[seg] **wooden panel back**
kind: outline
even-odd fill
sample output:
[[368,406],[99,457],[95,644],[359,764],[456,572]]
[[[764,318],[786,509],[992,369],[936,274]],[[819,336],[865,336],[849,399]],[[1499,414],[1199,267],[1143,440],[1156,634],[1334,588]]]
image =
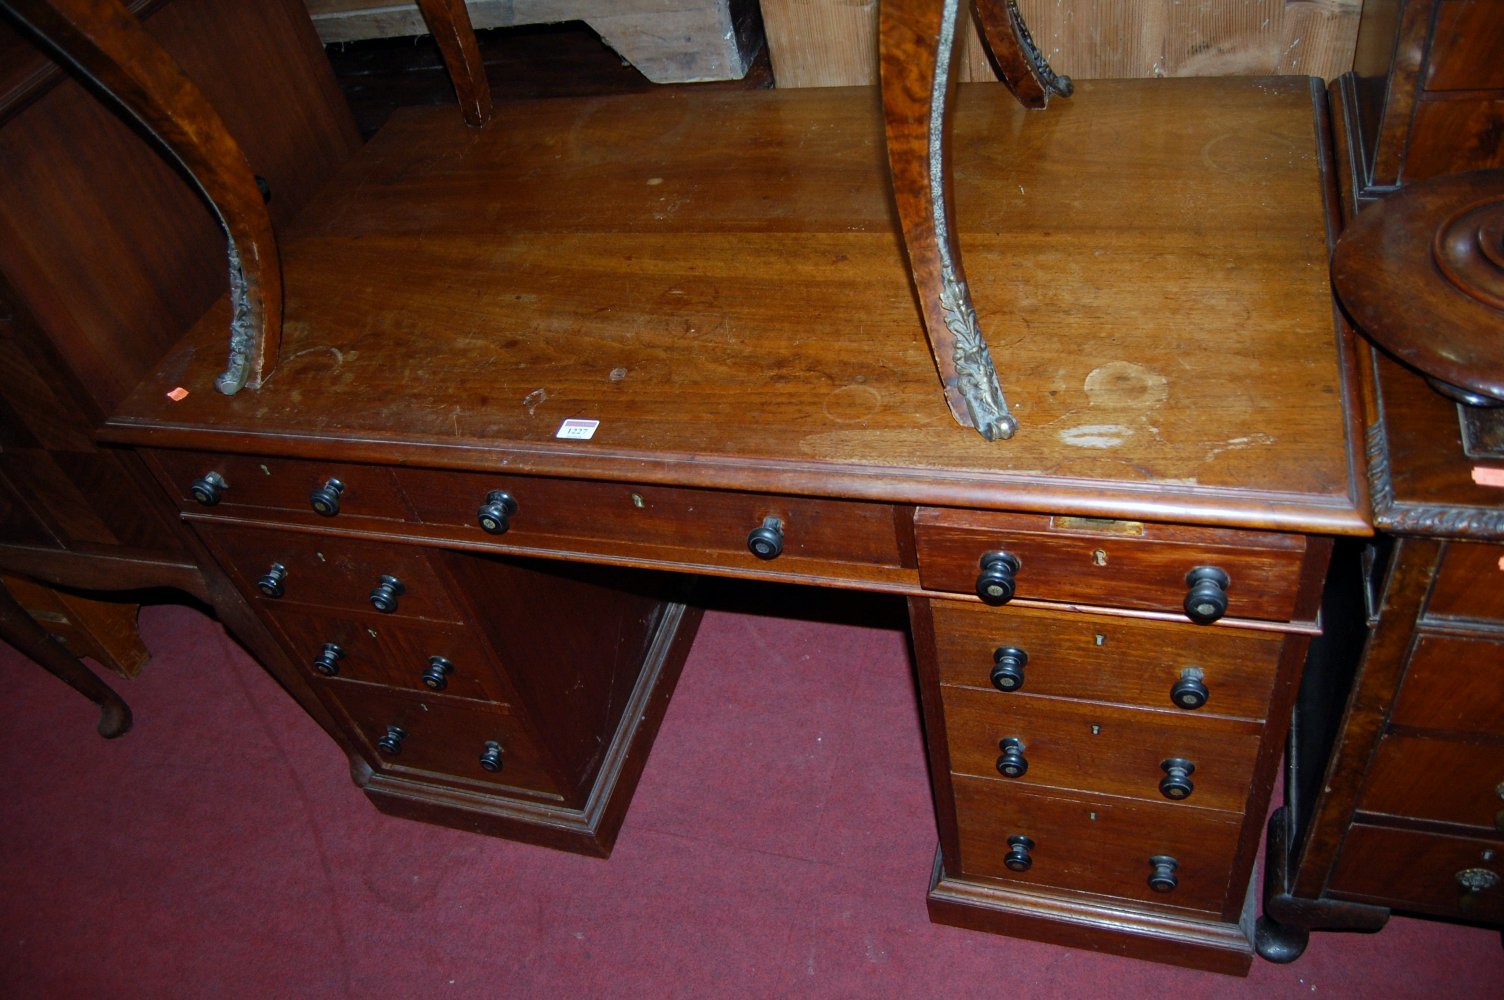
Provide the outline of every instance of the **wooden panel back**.
[[[1306,74],[1332,79],[1351,68],[1362,0],[1328,0],[1322,3],[1291,3],[1286,0],[1256,0],[1246,3],[1182,3],[1177,0],[1020,0],[1019,6],[1037,43],[1055,69],[1076,79],[1267,74]],[[761,0],[774,75],[780,87],[857,85],[876,82],[876,0]],[[980,81],[995,79],[973,26],[968,25],[960,80]]]

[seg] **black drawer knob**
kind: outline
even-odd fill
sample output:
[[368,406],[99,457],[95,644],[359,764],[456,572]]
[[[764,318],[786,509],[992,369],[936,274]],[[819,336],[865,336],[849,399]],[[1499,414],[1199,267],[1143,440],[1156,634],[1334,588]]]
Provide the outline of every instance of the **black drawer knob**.
[[388,724],[384,735],[377,740],[377,746],[385,754],[395,756],[401,753],[402,745],[407,736],[406,732],[403,728]]
[[1148,884],[1153,891],[1161,893],[1167,893],[1173,891],[1178,885],[1178,878],[1176,874],[1178,863],[1174,857],[1161,855],[1152,857],[1148,860],[1152,870],[1148,878]]
[[1166,776],[1159,781],[1159,789],[1166,798],[1173,800],[1183,800],[1190,797],[1194,790],[1194,785],[1189,776],[1195,771],[1195,764],[1188,759],[1176,757],[1163,760],[1160,766]]
[[479,759],[481,767],[488,772],[493,773],[501,771],[503,766],[503,751],[499,742],[493,740],[484,742],[484,747]]
[[994,666],[990,675],[991,682],[999,691],[1010,692],[1020,690],[1024,683],[1024,669],[1029,659],[1026,651],[1018,647],[1007,646],[996,649],[994,653]]
[[747,537],[747,546],[750,552],[759,559],[772,560],[782,554],[784,541],[783,522],[778,518],[770,516],[764,519],[761,526],[752,530]]
[[1020,778],[1027,772],[1029,766],[1024,754],[1025,747],[1021,740],[1011,737],[1002,739],[998,745],[1002,752],[996,763],[997,770],[1004,776],[1010,778]]
[[507,492],[500,490],[493,490],[488,492],[483,503],[477,511],[477,520],[481,528],[487,533],[497,535],[506,533],[510,527],[510,518],[516,514],[519,508],[517,501]]
[[345,653],[340,645],[330,642],[323,644],[321,651],[313,660],[314,669],[323,676],[336,676],[339,671],[339,661],[345,657]]
[[315,512],[326,517],[332,517],[338,514],[340,510],[340,497],[345,487],[339,479],[331,478],[326,481],[324,485],[313,490],[309,496],[310,505]]
[[976,582],[976,593],[984,603],[994,606],[1004,605],[1013,598],[1016,587],[1016,575],[1022,565],[1017,557],[1005,551],[992,551],[983,555],[980,562],[981,569]]
[[1023,835],[1015,835],[1008,838],[1009,851],[1004,858],[1004,865],[1012,871],[1021,873],[1029,870],[1032,866],[1032,859],[1031,852],[1035,845],[1032,839]]
[[1191,570],[1186,577],[1188,591],[1184,603],[1184,610],[1189,619],[1196,624],[1208,624],[1216,621],[1225,615],[1228,607],[1227,590],[1231,582],[1227,573],[1215,566],[1199,566]]
[[428,658],[428,666],[422,676],[422,681],[427,688],[436,691],[442,691],[447,687],[448,677],[454,670],[454,666],[452,662],[443,656],[435,655]]
[[268,570],[257,582],[257,588],[263,595],[269,598],[281,598],[285,591],[284,585],[287,574],[286,567],[280,563],[273,563]]
[[398,599],[405,591],[405,586],[397,577],[389,575],[382,575],[378,584],[369,595],[370,604],[378,611],[384,613],[394,613],[398,607]]
[[1183,670],[1180,677],[1172,687],[1170,695],[1173,704],[1182,709],[1195,710],[1204,706],[1209,696],[1209,690],[1203,679],[1204,675],[1200,668],[1190,667]]
[[210,471],[190,485],[190,493],[197,502],[205,506],[213,506],[220,502],[224,490],[228,488],[228,484],[218,472]]

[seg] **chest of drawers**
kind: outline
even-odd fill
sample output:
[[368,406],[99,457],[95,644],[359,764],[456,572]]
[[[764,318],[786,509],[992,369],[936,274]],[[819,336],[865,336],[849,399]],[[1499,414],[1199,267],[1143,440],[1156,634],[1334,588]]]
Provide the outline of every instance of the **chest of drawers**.
[[945,736],[933,745],[931,761],[941,813],[942,866],[931,894],[932,913],[939,919],[1011,930],[1047,912],[1069,912],[1084,926],[1102,918],[1103,900],[1112,900],[1113,918],[1148,939],[1171,925],[1179,932],[1172,961],[1217,967],[1240,949],[1252,848],[1245,818],[1263,795],[1295,674],[1314,626],[1314,581],[1324,569],[1328,545],[1296,535],[1189,528],[1100,519],[1029,517],[920,510],[915,523],[921,577],[935,589],[973,590],[982,603],[932,596],[911,601],[927,725]]
[[161,451],[149,457],[212,555],[270,630],[335,723],[335,736],[351,758],[353,775],[378,806],[389,812],[592,854],[608,854],[700,614],[682,603],[679,584],[661,575],[494,557],[415,543],[423,522],[392,471],[381,466]]

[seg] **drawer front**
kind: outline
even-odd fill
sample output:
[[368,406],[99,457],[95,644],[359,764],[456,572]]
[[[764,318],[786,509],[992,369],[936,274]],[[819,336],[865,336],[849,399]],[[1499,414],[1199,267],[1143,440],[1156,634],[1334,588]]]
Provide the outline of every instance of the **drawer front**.
[[[477,540],[489,537],[478,524],[478,513],[493,490],[507,493],[516,503],[504,540],[520,546],[564,547],[622,557],[777,569],[818,561],[898,568],[903,563],[893,508],[884,504],[538,477],[498,476],[406,469],[397,472],[411,505],[424,523],[472,532]],[[771,518],[776,519],[783,552],[772,560],[761,560],[749,551],[749,536]]]
[[[348,719],[373,764],[386,773],[423,780],[439,778],[463,784],[515,788],[559,798],[559,788],[521,720],[497,706],[482,707],[418,697],[377,687],[345,682],[333,682],[325,688]],[[499,751],[498,770],[486,770],[481,757],[494,747]],[[390,735],[396,742],[382,745]]]
[[[284,606],[304,606],[426,620],[458,622],[462,619],[444,584],[422,550],[411,546],[243,526],[203,525],[199,529],[228,568],[238,577],[244,592],[269,609]],[[270,596],[259,583],[269,573],[276,575],[273,565],[284,567],[279,580],[280,596]],[[383,613],[371,602],[374,594],[394,609]]]
[[[1013,696],[1006,711],[986,692],[948,687],[941,689],[952,770],[1025,787],[1050,787],[1134,797],[1142,800],[1240,812],[1246,807],[1263,726],[1256,723],[1093,705],[1025,695]],[[1027,769],[1017,778],[1002,777],[998,762],[1007,755],[1002,740],[1019,740]],[[1184,795],[1184,786],[1163,762],[1179,759],[1195,765],[1187,775],[1191,791]]]
[[[960,836],[960,866],[965,875],[999,880],[1009,884],[1067,889],[1137,901],[1218,913],[1224,909],[1241,826],[1239,816],[1131,801],[1042,794],[964,776],[954,777]],[[1160,881],[1162,892],[1150,886],[1149,879],[1156,869],[1150,858],[1174,859],[1174,887]],[[1026,846],[1030,865],[1022,872],[1008,867],[1009,853]],[[1033,846],[1008,843],[1015,837],[1028,837]]]
[[[1206,715],[1221,715],[1260,720],[1264,719],[1284,638],[1278,635],[1153,622],[1107,616],[1013,608],[994,608],[957,602],[932,601],[937,656],[941,683],[989,692],[1001,712],[1016,692],[1127,704]],[[1000,649],[1009,661],[995,686],[992,679]],[[1028,658],[1015,671],[1017,649]],[[1198,709],[1181,708],[1203,698]]]
[[1488,736],[1504,741],[1504,645],[1497,640],[1423,634],[1416,640],[1390,723],[1417,728]]
[[340,618],[281,609],[273,617],[295,659],[316,676],[353,680],[460,698],[508,704],[515,700],[501,675],[494,669],[486,646],[465,628],[441,625],[423,625],[406,621]]
[[1358,823],[1349,829],[1329,886],[1330,893],[1359,901],[1473,921],[1504,923],[1504,841],[1391,829]]
[[1295,535],[1026,515],[927,509],[916,514],[915,536],[921,584],[928,590],[974,594],[984,553],[1005,550],[1017,559],[1016,598],[1160,611],[1183,615],[1188,589],[1187,574],[1199,566],[1213,566],[1228,576],[1226,616],[1283,621],[1293,616],[1306,542]]
[[1475,744],[1447,739],[1388,734],[1379,742],[1360,803],[1360,811],[1462,824],[1487,830],[1504,829],[1504,746]]
[[1504,546],[1476,543],[1448,542],[1433,583],[1426,610],[1427,617],[1467,620],[1504,624]]
[[[383,467],[321,461],[191,452],[159,451],[153,452],[182,509],[245,516],[264,516],[269,513],[297,512],[319,518],[313,506],[312,494],[318,490],[332,489],[338,512],[333,517],[366,517],[403,521],[412,519],[391,471]],[[210,474],[218,476],[217,500],[206,504],[204,496],[195,495],[194,486]],[[330,485],[331,479],[339,484],[338,490]]]

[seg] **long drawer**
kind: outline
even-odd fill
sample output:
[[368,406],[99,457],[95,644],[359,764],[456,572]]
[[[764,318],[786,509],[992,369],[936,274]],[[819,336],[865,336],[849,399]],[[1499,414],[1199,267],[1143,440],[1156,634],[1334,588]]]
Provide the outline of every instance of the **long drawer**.
[[[484,540],[480,511],[495,493],[504,493],[515,507],[507,513],[505,540],[514,545],[553,548],[662,561],[769,568],[809,563],[838,563],[895,568],[905,563],[893,506],[885,504],[689,488],[536,477],[481,475],[405,468],[397,473],[403,490],[421,522]],[[754,542],[761,547],[761,556],[753,553]]]
[[[1263,728],[1258,722],[1196,717],[1172,711],[1155,712],[1024,695],[1016,696],[1005,711],[988,692],[946,687],[942,694],[952,769],[965,774],[995,778],[1024,760],[1023,774],[1006,780],[1021,786],[1042,786],[1132,797],[1151,801],[1192,803],[1200,807],[1242,812],[1246,805]],[[1194,765],[1177,776],[1176,760]],[[1016,741],[1018,746],[1004,746],[1004,741]]]
[[1284,637],[1256,631],[1208,629],[1119,617],[936,601],[931,603],[941,683],[991,692],[999,710],[1007,710],[1009,698],[1018,692],[1250,719],[1264,718]]
[[1224,573],[1225,617],[1288,621],[1295,612],[1305,541],[1300,535],[1033,515],[922,508],[915,515],[915,537],[921,585],[931,591],[976,594],[984,555],[1004,551],[1016,559],[1016,598],[1186,614],[1191,572],[1204,567]]
[[1229,869],[1237,847],[1242,816],[1155,803],[1036,792],[962,774],[952,776],[957,804],[962,874],[1027,886],[1044,886],[1216,913],[1222,910],[1227,897]]

